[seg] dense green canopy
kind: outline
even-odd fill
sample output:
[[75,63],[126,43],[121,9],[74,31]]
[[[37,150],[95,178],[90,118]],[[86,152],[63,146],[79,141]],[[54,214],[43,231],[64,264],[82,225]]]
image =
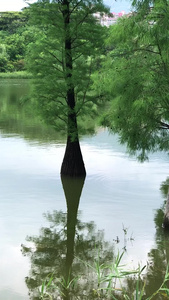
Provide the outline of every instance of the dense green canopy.
[[27,27],[29,17],[27,8],[21,12],[0,12],[0,72],[8,72],[19,71],[24,69],[24,60],[26,52],[26,47],[32,40],[31,28],[28,29],[28,25]]
[[[92,5],[89,1],[70,1],[69,16],[69,24],[65,25],[63,13],[64,1],[39,1],[31,6],[30,13],[31,24],[33,24],[35,33],[34,41],[30,43],[28,48],[27,63],[28,68],[33,74],[35,78],[34,82],[35,86],[35,96],[38,100],[38,105],[46,121],[56,128],[61,127],[63,130],[64,124],[67,126],[67,120],[68,110],[67,93],[70,88],[74,89],[75,105],[74,109],[77,116],[90,114],[95,117],[98,99],[92,88],[91,74],[96,67],[96,61],[99,55],[103,52],[104,36],[105,31],[97,22],[92,13],[98,10],[106,10],[101,1],[93,1]],[[65,49],[65,38],[68,37],[71,43],[71,49]],[[59,122],[59,119],[65,123]]]
[[111,49],[106,58],[101,72],[96,75],[96,85],[100,90],[100,94],[104,91],[107,95],[107,99],[111,100],[110,109],[102,118],[102,124],[109,127],[112,131],[119,134],[121,143],[126,143],[130,154],[136,154],[141,161],[147,159],[149,152],[161,150],[168,151],[169,149],[169,85],[169,59],[168,55],[169,41],[169,9],[167,1],[159,0],[151,3],[145,1],[137,3],[137,12],[130,15],[130,17],[123,18],[115,25],[110,28],[108,41],[107,39],[108,48]]

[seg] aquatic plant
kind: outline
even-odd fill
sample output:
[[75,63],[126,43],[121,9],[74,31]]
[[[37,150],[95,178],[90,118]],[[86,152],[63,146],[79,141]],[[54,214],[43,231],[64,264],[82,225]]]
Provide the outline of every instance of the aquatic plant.
[[[78,280],[85,280],[84,274],[81,275],[66,282],[64,278],[58,279],[57,281],[57,285],[53,283],[53,274],[44,281],[41,287],[40,292],[40,299],[57,299],[52,296],[51,290],[58,290],[59,299],[95,299],[132,300],[149,300],[156,299],[153,297],[159,296],[161,300],[163,296],[166,300],[169,296],[169,290],[166,286],[166,284],[169,280],[169,271],[168,266],[162,283],[158,289],[150,296],[146,297],[145,292],[146,281],[144,278],[143,272],[147,266],[138,266],[138,268],[134,270],[126,270],[126,265],[122,264],[121,263],[124,253],[118,253],[114,261],[108,264],[100,263],[99,252],[98,250],[98,257],[94,260],[93,265],[87,263],[77,258],[81,263],[85,265],[89,272],[87,277],[88,283],[91,279],[91,274],[95,280],[92,282],[94,283],[92,291],[90,292],[90,296],[82,292],[80,297],[75,291],[78,284]],[[129,279],[135,284],[134,288],[131,292],[127,287],[125,281]],[[74,290],[74,293],[71,291]]]

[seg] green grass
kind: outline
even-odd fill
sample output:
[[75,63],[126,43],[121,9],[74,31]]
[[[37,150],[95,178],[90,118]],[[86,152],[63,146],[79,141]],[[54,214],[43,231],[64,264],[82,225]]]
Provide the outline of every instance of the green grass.
[[[124,265],[120,264],[124,253],[120,254],[118,253],[115,259],[111,264],[105,265],[100,263],[99,257],[95,260],[93,265],[91,265],[86,262],[79,260],[82,264],[86,265],[87,268],[89,268],[90,272],[95,273],[97,279],[93,290],[93,297],[89,299],[92,299],[117,300],[121,299],[126,300],[152,300],[158,295],[161,299],[160,295],[162,295],[168,299],[169,294],[169,290],[166,286],[166,284],[169,280],[169,271],[167,266],[165,275],[163,281],[161,285],[153,294],[148,297],[145,296],[145,290],[146,282],[141,278],[145,267],[141,268],[139,267],[135,270],[126,270]],[[40,291],[40,299],[44,300],[49,299],[53,300],[56,299],[52,294],[52,291],[58,291],[60,299],[65,299],[64,296],[63,291],[67,290],[68,293],[72,291],[75,287],[74,284],[74,280],[77,285],[78,278],[74,278],[66,284],[63,277],[62,280],[58,279],[54,284],[54,278],[53,273],[50,277],[49,275],[42,284]],[[128,290],[127,291],[123,280],[129,276],[135,275],[135,287],[132,293]],[[75,291],[75,298],[70,299],[79,299]],[[62,287],[58,288],[61,282]],[[118,287],[117,284],[117,279],[118,281]]]
[[18,71],[16,72],[10,72],[4,73],[0,73],[0,79],[27,79],[32,78],[32,75],[26,71]]

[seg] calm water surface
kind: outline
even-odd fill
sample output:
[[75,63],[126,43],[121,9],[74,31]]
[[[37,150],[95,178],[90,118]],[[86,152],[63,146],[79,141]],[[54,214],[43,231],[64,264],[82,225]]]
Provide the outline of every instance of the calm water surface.
[[[60,169],[65,147],[64,138],[60,137],[40,126],[38,122],[23,109],[22,98],[29,93],[28,81],[5,80],[0,83],[1,87],[0,104],[0,152],[1,156],[0,181],[0,261],[0,299],[11,300],[29,299],[27,286],[24,278],[28,276],[31,266],[29,258],[22,255],[21,244],[27,245],[26,236],[38,236],[40,228],[49,226],[49,222],[44,217],[44,213],[58,211],[65,213],[67,208],[60,175]],[[86,178],[79,203],[80,217],[81,222],[88,223],[93,221],[96,226],[96,230],[104,230],[104,239],[114,244],[116,250],[126,249],[124,260],[130,265],[135,266],[139,263],[144,264],[148,261],[148,254],[153,249],[158,249],[154,219],[156,210],[160,208],[164,200],[160,191],[160,185],[167,179],[169,167],[169,157],[163,153],[151,155],[149,162],[141,164],[127,156],[125,147],[119,145],[117,137],[111,135],[105,130],[99,130],[95,136],[89,136],[81,138],[81,145],[87,172]],[[125,238],[123,228],[127,228],[127,235]],[[119,241],[117,244],[117,236]]]

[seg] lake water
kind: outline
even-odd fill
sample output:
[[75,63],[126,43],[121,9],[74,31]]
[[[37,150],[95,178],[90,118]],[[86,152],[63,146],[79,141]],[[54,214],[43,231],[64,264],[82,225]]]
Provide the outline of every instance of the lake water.
[[[29,275],[32,265],[29,258],[21,253],[21,244],[27,245],[26,236],[39,236],[41,227],[48,227],[49,223],[43,214],[48,212],[61,211],[65,214],[67,210],[67,206],[60,176],[60,168],[64,153],[65,143],[63,138],[55,134],[45,127],[41,128],[40,124],[31,116],[29,111],[24,109],[22,102],[17,101],[29,93],[29,83],[25,80],[1,80],[0,106],[0,152],[1,156],[0,179],[0,273],[0,299],[13,300],[29,299],[27,286],[24,279]],[[87,173],[82,192],[79,205],[80,215],[80,221],[85,224],[93,222],[96,227],[96,232],[104,229],[104,239],[114,244],[115,251],[125,249],[124,261],[130,266],[145,265],[150,258],[150,251],[164,251],[159,249],[158,244],[159,237],[154,220],[156,210],[160,208],[164,201],[160,189],[161,183],[165,181],[168,175],[169,165],[169,159],[166,153],[158,153],[150,156],[150,161],[143,164],[139,163],[133,158],[129,158],[124,146],[119,145],[117,137],[109,134],[107,130],[101,129],[93,136],[84,136],[81,140],[81,146]],[[123,235],[126,228],[127,234]]]

